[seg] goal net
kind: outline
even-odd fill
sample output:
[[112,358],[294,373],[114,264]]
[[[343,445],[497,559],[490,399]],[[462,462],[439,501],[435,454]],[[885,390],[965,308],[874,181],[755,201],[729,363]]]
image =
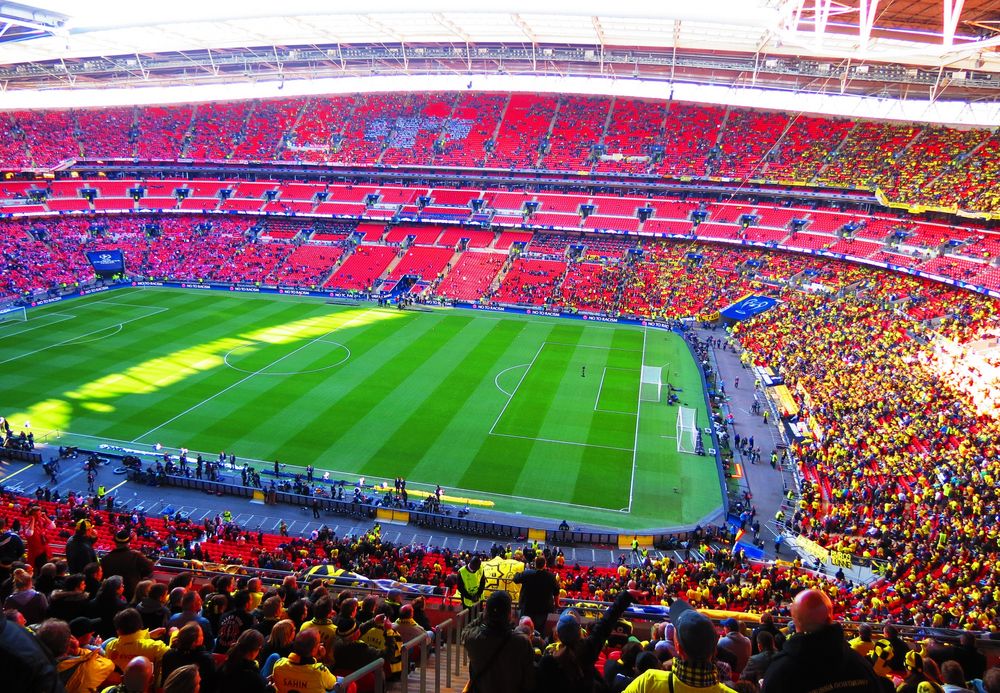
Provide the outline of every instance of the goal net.
[[677,451],[686,453],[697,454],[698,443],[700,435],[697,426],[697,409],[680,406],[678,410],[676,429]]
[[657,402],[661,401],[662,384],[661,381],[661,367],[642,366],[641,373],[640,398],[641,401]]
[[27,315],[24,307],[14,307],[12,308],[0,309],[0,325],[9,322],[23,322],[27,320]]

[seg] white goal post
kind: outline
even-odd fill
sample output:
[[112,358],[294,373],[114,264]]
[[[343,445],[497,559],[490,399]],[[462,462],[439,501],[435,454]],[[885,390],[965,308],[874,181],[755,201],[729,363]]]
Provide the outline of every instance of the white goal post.
[[0,324],[11,322],[23,322],[27,321],[27,315],[25,307],[12,307],[0,309]]
[[641,370],[640,401],[649,402],[661,402],[662,388],[661,374],[662,368],[642,365]]
[[697,425],[697,409],[681,406],[678,410],[676,429],[677,450],[684,453],[697,454],[698,443],[700,435]]

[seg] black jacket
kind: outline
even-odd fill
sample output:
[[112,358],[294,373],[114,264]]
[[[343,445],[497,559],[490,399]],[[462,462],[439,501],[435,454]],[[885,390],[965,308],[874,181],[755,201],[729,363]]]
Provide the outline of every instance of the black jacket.
[[587,637],[568,647],[572,647],[572,655],[562,654],[558,656],[546,654],[538,664],[536,672],[536,690],[540,693],[588,693],[595,689],[595,685],[599,680],[603,685],[603,679],[599,679],[595,667],[596,662],[608,638],[620,617],[632,602],[632,596],[627,592],[620,592],[614,603],[604,614],[600,620],[589,628]]
[[13,622],[0,617],[0,669],[3,673],[3,691],[13,693],[65,693],[64,686],[56,671],[55,663],[48,651],[29,631]]
[[[521,585],[520,596],[520,604],[522,611],[529,614],[548,613],[554,609],[559,592],[559,585],[555,575],[546,570],[538,570],[530,569],[514,576],[514,582]],[[545,623],[535,624],[537,631],[542,632]]]
[[125,600],[131,600],[138,582],[150,576],[153,571],[153,562],[137,551],[132,550],[125,546],[119,546],[106,554],[100,561],[105,578],[115,575],[121,576],[125,585]]
[[839,693],[877,693],[881,690],[871,664],[847,644],[841,625],[831,624],[814,632],[806,634],[795,634],[786,641],[781,651],[774,657],[764,677],[763,693],[808,693],[835,690]]
[[74,618],[90,616],[91,611],[91,602],[86,592],[55,590],[49,600],[48,614],[49,618],[56,618],[70,623]]
[[240,660],[231,665],[228,661],[220,670],[218,693],[268,693],[270,689],[262,676],[256,663],[245,660]]
[[69,573],[82,573],[87,564],[99,561],[94,546],[94,538],[89,536],[72,535],[66,543],[65,550]]
[[210,653],[206,651],[203,646],[192,650],[183,651],[172,648],[164,654],[162,661],[162,671],[161,676],[164,682],[171,672],[181,667],[193,664],[198,667],[201,678],[201,689],[207,691],[215,691],[217,675],[214,659]]

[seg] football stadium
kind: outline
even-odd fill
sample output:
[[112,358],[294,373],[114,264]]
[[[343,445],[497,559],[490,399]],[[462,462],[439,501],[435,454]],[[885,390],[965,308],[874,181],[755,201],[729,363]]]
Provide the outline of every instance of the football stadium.
[[146,693],[473,691],[723,692],[874,691],[1000,693],[1000,7],[982,0],[709,0],[704,3],[456,3],[175,2],[167,6],[32,0],[0,4],[0,659],[7,691]]

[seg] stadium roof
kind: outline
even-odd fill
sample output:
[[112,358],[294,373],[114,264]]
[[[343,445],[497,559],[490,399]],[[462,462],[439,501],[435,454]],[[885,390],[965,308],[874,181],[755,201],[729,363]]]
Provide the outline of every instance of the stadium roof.
[[792,92],[876,95],[892,98],[953,99],[1000,101],[1000,6],[993,0],[664,0],[660,2],[570,0],[494,3],[442,0],[419,3],[419,12],[408,0],[369,0],[363,3],[320,3],[313,0],[174,1],[169,3],[138,3],[133,0],[34,0],[31,6],[0,1],[0,86],[3,90],[182,84],[262,79],[277,76],[290,79],[364,75],[485,73],[628,77],[779,89]]

